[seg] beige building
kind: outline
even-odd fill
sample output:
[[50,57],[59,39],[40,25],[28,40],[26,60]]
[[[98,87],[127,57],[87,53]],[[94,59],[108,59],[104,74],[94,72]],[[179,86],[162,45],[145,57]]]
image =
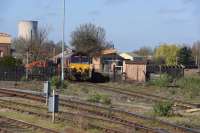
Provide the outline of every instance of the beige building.
[[116,49],[108,49],[104,50],[100,52],[93,57],[92,60],[92,67],[96,70],[94,71],[105,72],[113,72],[114,66],[116,66],[114,67],[121,66],[122,68],[123,62],[123,58],[120,56],[118,54]]
[[126,74],[126,80],[130,81],[145,82],[148,78],[147,66],[147,62],[143,62],[145,61],[141,62],[127,61],[126,62],[124,65],[124,70],[126,71],[124,71]]
[[117,74],[122,75],[124,80],[131,81],[144,82],[146,81],[148,77],[147,68],[147,63],[142,57],[137,55],[133,53],[134,54],[127,53],[123,53],[119,54],[116,49],[108,49],[104,51],[103,50],[100,54],[95,57],[93,57],[92,62],[93,67],[95,70],[96,71],[103,73],[108,72],[112,74],[114,73],[114,68],[116,73]]
[[118,54],[126,60],[135,61],[143,61],[144,59],[144,57],[138,55],[132,52],[125,52]]
[[5,33],[0,33],[0,57],[9,56],[11,53],[11,36]]

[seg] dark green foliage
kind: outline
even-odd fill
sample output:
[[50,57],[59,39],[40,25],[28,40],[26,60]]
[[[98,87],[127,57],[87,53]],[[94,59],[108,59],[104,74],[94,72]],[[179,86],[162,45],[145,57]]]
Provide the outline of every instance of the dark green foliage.
[[184,65],[185,66],[194,64],[194,61],[192,57],[192,52],[191,48],[185,46],[181,48],[178,53],[178,64]]
[[17,67],[22,65],[22,61],[18,59],[16,59],[10,56],[5,56],[7,57],[0,58],[0,66],[3,67]]
[[67,82],[69,81],[63,81],[63,83],[62,83],[60,78],[57,76],[53,76],[51,79],[51,85],[53,88],[54,89],[66,89],[67,88],[69,83]]
[[154,113],[159,116],[169,116],[172,112],[173,103],[169,102],[160,102],[156,103],[153,107]]

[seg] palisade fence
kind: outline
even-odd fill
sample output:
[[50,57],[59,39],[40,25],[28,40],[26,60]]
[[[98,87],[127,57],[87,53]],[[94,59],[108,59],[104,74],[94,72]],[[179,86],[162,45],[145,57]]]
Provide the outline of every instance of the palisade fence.
[[158,66],[160,65],[147,65],[147,72],[150,73],[160,74],[161,73],[166,73],[174,77],[180,77],[184,75],[184,68],[182,66],[176,65],[172,66],[162,65]]
[[32,80],[36,79],[37,80],[43,80],[41,81],[49,80],[52,76],[57,75],[58,75],[57,71],[59,71],[54,67],[49,67],[41,68],[43,67],[39,68],[41,67],[37,67],[33,68],[34,69],[28,71],[29,79]]
[[[0,80],[3,81],[16,81],[25,80],[26,76],[26,68],[24,67],[0,67]],[[36,67],[30,70],[28,70],[28,80],[40,80],[44,81],[49,79],[53,76],[57,74],[56,71],[57,71],[55,67],[40,68]]]

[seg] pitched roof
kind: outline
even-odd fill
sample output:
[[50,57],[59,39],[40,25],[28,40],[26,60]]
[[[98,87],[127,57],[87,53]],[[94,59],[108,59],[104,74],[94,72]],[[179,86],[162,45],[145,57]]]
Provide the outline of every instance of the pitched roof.
[[5,44],[11,44],[11,36],[9,34],[5,33],[0,33],[0,43]]
[[0,31],[0,36],[7,37],[12,37],[10,35],[6,33],[1,33]]

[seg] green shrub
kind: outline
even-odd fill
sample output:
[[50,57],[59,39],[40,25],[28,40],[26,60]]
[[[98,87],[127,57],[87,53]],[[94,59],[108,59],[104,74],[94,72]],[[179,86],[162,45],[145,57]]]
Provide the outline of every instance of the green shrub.
[[96,103],[101,103],[109,105],[111,104],[111,99],[109,95],[105,95],[96,93],[92,95],[91,95],[88,100],[88,101]]
[[150,84],[153,85],[160,87],[167,87],[172,80],[172,77],[170,75],[166,74],[162,74],[160,77],[160,78],[149,81]]
[[63,89],[67,88],[69,84],[67,80],[66,82],[66,80],[62,83],[60,78],[57,76],[53,76],[51,79],[51,86],[55,89]]
[[26,76],[22,76],[20,80],[23,81],[27,81]]
[[63,89],[65,89],[69,86],[69,82],[65,80],[63,83],[62,88]]
[[109,105],[111,104],[111,99],[109,95],[103,95],[101,101],[102,99],[102,103]]
[[169,116],[172,112],[173,103],[169,102],[160,102],[156,103],[153,107],[154,113],[159,116]]
[[18,59],[16,59],[10,56],[5,56],[7,57],[0,58],[0,66],[5,67],[17,67],[22,65],[22,61]]
[[57,76],[53,76],[51,79],[51,86],[55,89],[56,89],[60,88],[61,82],[60,78]]
[[196,96],[199,96],[200,92],[200,77],[196,76],[191,76],[187,77],[184,77],[179,79],[176,83],[183,91],[185,94],[189,94],[190,98],[192,98]]
[[101,99],[101,95],[97,93],[92,95],[91,95],[88,100],[90,102],[99,103]]

